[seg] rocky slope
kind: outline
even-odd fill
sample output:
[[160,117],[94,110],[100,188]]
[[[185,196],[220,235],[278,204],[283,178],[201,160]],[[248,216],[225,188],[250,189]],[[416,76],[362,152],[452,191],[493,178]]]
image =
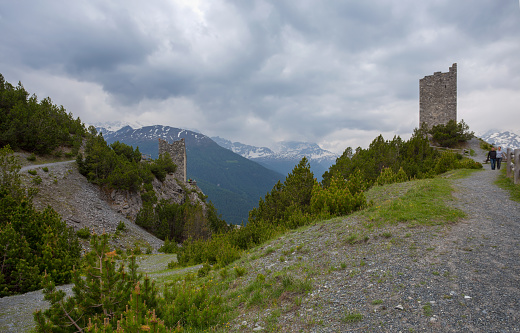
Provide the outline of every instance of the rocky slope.
[[[123,222],[126,227],[126,231],[118,233],[112,241],[116,247],[125,249],[138,246],[144,251],[155,251],[164,243],[134,223],[137,214],[142,206],[142,202],[139,194],[126,191],[110,190],[103,190],[87,181],[79,172],[75,160],[66,162],[50,163],[38,165],[26,165],[20,170],[25,181],[38,189],[38,193],[34,199],[35,207],[41,209],[50,206],[59,213],[66,222],[76,230],[86,228],[98,234],[103,232],[115,234],[119,223]],[[165,182],[161,182],[156,179],[152,183],[158,199],[168,199],[180,204],[188,198],[191,202],[198,203],[205,207],[198,194],[203,192],[193,183],[181,183],[172,176],[167,174]],[[36,171],[36,175],[28,174],[29,169]],[[21,154],[21,161],[27,164],[26,158]],[[88,243],[84,240],[82,246],[88,247]],[[46,161],[37,160],[41,163]]]
[[[145,250],[149,248],[156,250],[161,246],[163,242],[133,223],[131,219],[140,203],[140,198],[122,193],[104,193],[96,186],[90,183],[80,174],[74,161],[66,163],[45,164],[41,166],[25,166],[21,172],[25,179],[38,189],[38,193],[34,199],[35,207],[41,209],[50,206],[60,214],[67,224],[77,230],[85,228],[99,234],[104,232],[114,234],[120,221],[125,224],[127,231],[120,233],[118,237],[113,239],[114,245],[121,248],[129,248],[137,245]],[[25,170],[34,170],[38,173],[32,176]],[[88,241],[82,241],[83,248],[88,248]],[[47,167],[48,171],[44,172],[43,167]]]

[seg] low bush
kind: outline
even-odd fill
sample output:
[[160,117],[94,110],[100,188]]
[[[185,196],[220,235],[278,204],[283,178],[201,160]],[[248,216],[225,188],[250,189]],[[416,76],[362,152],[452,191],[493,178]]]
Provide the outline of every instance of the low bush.
[[35,185],[40,185],[42,182],[42,178],[39,176],[35,176],[34,178],[33,176],[32,183]]
[[123,232],[127,230],[127,228],[124,222],[123,221],[119,221],[119,222],[116,228],[117,231]]
[[90,231],[88,227],[84,227],[84,228],[78,230],[76,233],[77,236],[82,239],[89,239],[91,235]]
[[169,240],[168,237],[167,237],[164,242],[164,243],[158,250],[159,252],[168,253],[177,253],[178,249],[178,246],[176,242],[172,241]]

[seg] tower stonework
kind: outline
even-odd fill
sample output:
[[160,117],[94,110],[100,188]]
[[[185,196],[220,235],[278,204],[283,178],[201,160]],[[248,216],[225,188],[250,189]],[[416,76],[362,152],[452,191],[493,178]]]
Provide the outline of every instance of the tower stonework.
[[177,166],[174,176],[177,179],[186,182],[187,167],[186,164],[186,152],[185,143],[184,139],[179,140],[174,142],[170,144],[166,141],[160,138],[159,139],[159,155],[163,154],[168,153],[173,161]]
[[441,124],[446,125],[450,119],[457,122],[457,65],[455,62],[449,69],[447,73],[436,72],[432,75],[426,76],[419,81],[420,93],[420,103],[419,126],[426,122],[428,128]]

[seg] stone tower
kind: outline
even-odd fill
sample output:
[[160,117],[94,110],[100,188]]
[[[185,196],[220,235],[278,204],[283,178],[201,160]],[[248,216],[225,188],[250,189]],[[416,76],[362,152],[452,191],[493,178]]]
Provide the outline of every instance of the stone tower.
[[457,122],[457,65],[455,62],[447,73],[436,72],[432,75],[426,76],[419,81],[420,93],[420,104],[419,127],[423,122],[431,129],[434,125],[445,124],[450,120]]
[[163,154],[168,153],[177,167],[173,177],[186,183],[187,166],[186,165],[186,152],[185,143],[184,139],[179,140],[174,142],[170,144],[166,141],[160,138],[159,139],[159,155]]

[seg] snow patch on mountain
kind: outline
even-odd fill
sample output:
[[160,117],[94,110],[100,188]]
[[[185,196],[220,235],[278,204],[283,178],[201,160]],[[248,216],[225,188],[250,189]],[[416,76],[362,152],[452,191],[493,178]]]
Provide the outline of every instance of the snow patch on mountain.
[[143,127],[144,125],[137,122],[129,122],[115,121],[111,121],[113,122],[95,123],[90,125],[94,126],[97,130],[98,128],[98,132],[102,132],[103,134],[116,132],[121,129],[125,127],[129,127],[133,129],[137,129]]
[[257,147],[249,145],[244,144],[239,142],[234,142],[217,136],[210,138],[222,147],[230,150],[237,154],[249,159],[263,158],[271,156],[275,154],[272,150],[266,147]]
[[501,131],[493,129],[488,131],[480,136],[483,140],[495,146],[501,146],[503,150],[508,148],[515,149],[520,149],[520,135],[514,133],[510,131]]
[[310,160],[333,159],[335,160],[338,156],[338,155],[329,151],[322,149],[315,143],[304,142],[290,141],[283,141],[278,143],[272,148],[280,157],[289,158],[300,158],[306,157]]
[[285,141],[279,142],[271,148],[265,147],[258,147],[228,140],[218,137],[212,137],[211,139],[221,146],[228,149],[241,156],[257,162],[272,170],[276,171],[284,175],[290,173],[303,157],[306,157],[316,177],[320,180],[322,175],[330,166],[334,164],[339,155],[323,149],[315,143],[292,141]]
[[258,147],[245,144],[238,142],[234,142],[218,137],[212,137],[213,140],[222,147],[229,149],[242,156],[249,159],[288,159],[292,160],[297,159],[299,160],[305,156],[308,160],[335,160],[339,155],[333,153],[329,151],[324,150],[315,143],[291,141],[282,141],[275,144],[272,148],[264,147]]

